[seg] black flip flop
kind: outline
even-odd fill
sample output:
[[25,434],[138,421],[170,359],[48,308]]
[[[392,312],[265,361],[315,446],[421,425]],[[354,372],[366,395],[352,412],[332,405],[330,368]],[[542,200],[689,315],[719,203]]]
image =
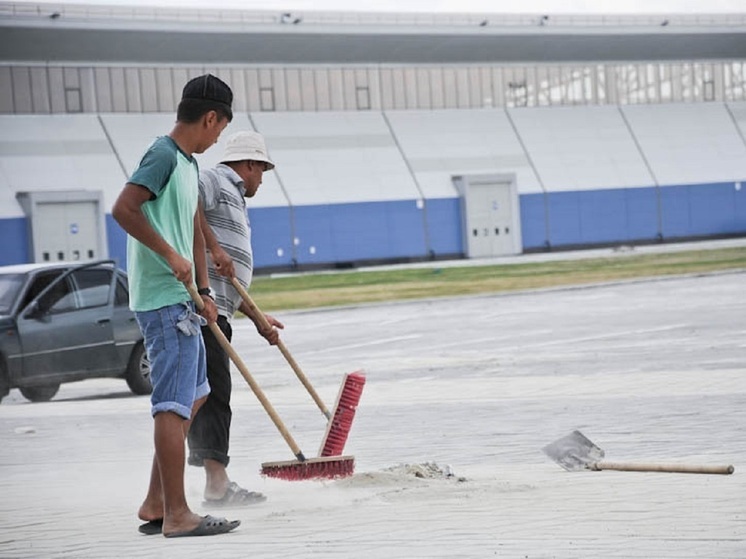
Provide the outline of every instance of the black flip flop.
[[145,535],[153,535],[162,534],[163,520],[162,518],[158,519],[151,520],[142,524],[138,528],[139,532]]
[[240,525],[241,521],[237,520],[229,521],[224,518],[218,518],[208,515],[203,517],[200,523],[192,530],[167,534],[163,535],[168,538],[206,536],[218,535],[228,533]]

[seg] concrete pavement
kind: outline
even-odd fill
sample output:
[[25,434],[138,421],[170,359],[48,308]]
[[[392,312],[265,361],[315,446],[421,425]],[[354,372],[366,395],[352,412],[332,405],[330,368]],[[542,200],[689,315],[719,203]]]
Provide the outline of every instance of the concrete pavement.
[[[177,540],[139,535],[135,513],[145,491],[152,452],[152,428],[147,397],[131,396],[123,381],[103,380],[64,385],[52,402],[31,405],[14,390],[0,408],[0,557],[240,557],[279,558],[320,557],[406,558],[421,557],[595,558],[602,557],[743,559],[746,555],[746,272],[729,273],[589,287],[276,314],[287,326],[283,339],[329,406],[333,403],[343,374],[362,367],[369,378],[345,453],[356,455],[356,476],[334,482],[287,482],[259,477],[260,462],[292,459],[292,455],[237,371],[234,376],[234,410],[231,474],[240,484],[267,494],[268,502],[248,508],[223,512],[244,522],[236,532],[225,536]],[[234,344],[307,455],[315,455],[326,422],[275,348],[267,347],[247,322],[236,323]],[[608,460],[734,464],[732,476],[610,472],[565,472],[541,453],[542,446],[578,428],[606,451]],[[406,466],[428,463],[450,466],[456,477],[416,478]],[[202,513],[202,471],[187,469],[187,493],[192,506]]]

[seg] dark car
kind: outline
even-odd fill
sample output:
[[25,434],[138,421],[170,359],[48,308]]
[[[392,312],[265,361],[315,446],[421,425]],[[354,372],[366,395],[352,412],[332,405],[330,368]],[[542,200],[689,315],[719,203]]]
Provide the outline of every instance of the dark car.
[[128,286],[126,273],[116,267],[113,260],[82,263],[42,263],[0,267],[0,401],[13,388],[18,388],[25,397],[33,402],[47,401],[56,394],[61,383],[104,377],[123,378],[134,394],[149,394],[152,390],[149,365],[143,343],[143,339],[133,312],[128,307]]

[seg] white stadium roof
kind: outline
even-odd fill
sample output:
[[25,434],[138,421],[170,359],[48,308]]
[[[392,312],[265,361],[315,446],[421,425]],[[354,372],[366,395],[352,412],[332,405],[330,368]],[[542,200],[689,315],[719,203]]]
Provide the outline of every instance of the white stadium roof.
[[746,58],[746,14],[609,16],[462,14],[424,14],[346,13],[338,12],[282,13],[263,11],[182,9],[81,5],[5,3],[0,3],[0,63],[28,62],[51,63],[93,61],[97,63],[320,64],[402,63],[407,64],[624,61],[671,60],[722,60]]

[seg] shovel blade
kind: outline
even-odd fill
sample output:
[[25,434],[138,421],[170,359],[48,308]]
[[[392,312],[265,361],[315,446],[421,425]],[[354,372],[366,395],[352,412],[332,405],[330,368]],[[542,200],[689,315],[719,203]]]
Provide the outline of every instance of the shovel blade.
[[575,430],[570,434],[555,441],[545,446],[542,450],[545,454],[567,471],[576,471],[588,469],[593,464],[601,460],[605,454],[603,450],[597,446],[579,431]]

